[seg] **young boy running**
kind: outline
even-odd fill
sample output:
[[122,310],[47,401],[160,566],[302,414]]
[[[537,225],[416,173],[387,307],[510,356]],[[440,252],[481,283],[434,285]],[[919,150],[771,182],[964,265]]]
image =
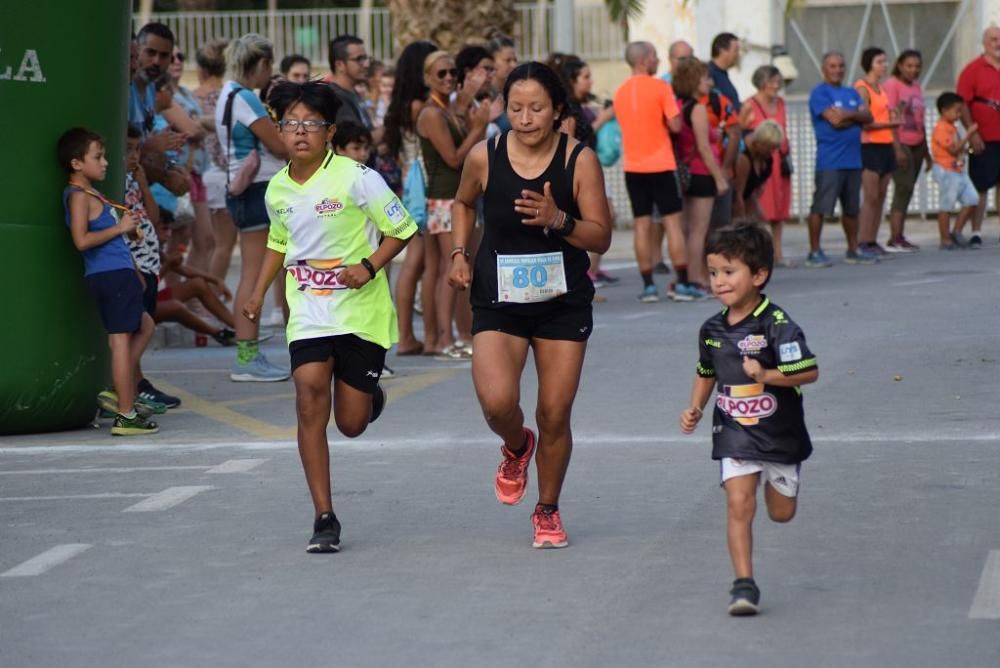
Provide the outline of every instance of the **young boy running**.
[[[299,451],[315,510],[313,535],[307,546],[307,552],[338,552],[341,526],[332,506],[327,433],[332,404],[337,429],[347,437],[357,437],[381,414],[386,398],[379,382],[387,349],[398,339],[396,317],[384,268],[418,230],[399,200],[376,172],[350,159],[334,155],[327,147],[334,134],[339,101],[329,86],[320,82],[279,82],[273,89],[268,100],[278,119],[279,133],[289,153],[290,163],[270,180],[265,197],[270,223],[267,249],[258,283],[243,312],[250,320],[257,319],[268,287],[283,266],[286,270],[286,293],[290,312],[287,328],[293,380],[295,384]],[[374,240],[379,230],[386,236],[380,246]]]
[[[931,153],[933,161],[932,174],[939,187],[939,203],[938,224],[941,250],[949,250],[970,247],[961,232],[967,222],[973,216],[980,196],[964,168],[963,155],[969,142],[979,127],[974,123],[970,126],[964,139],[960,139],[956,124],[960,118],[964,103],[963,98],[952,92],[945,92],[938,97],[936,102],[940,115],[932,134]],[[957,204],[959,209],[953,229],[949,233],[949,224],[952,211]]]
[[115,393],[102,392],[98,399],[102,407],[115,409],[116,414],[111,431],[112,435],[129,435],[158,432],[157,424],[136,413],[137,386],[134,371],[153,332],[153,321],[143,310],[143,287],[124,236],[137,230],[138,218],[126,210],[120,220],[115,216],[111,201],[93,188],[93,182],[104,180],[107,170],[104,143],[99,135],[83,128],[73,128],[63,134],[56,145],[60,163],[70,176],[63,195],[66,218],[74,244],[83,255],[86,287],[96,301],[105,328],[109,335],[112,375]]
[[727,538],[735,576],[728,610],[731,615],[756,615],[760,594],[752,572],[752,523],[756,507],[756,491],[762,475],[764,479],[764,497],[769,516],[774,522],[790,522],[796,511],[800,465],[813,451],[804,420],[800,385],[815,382],[818,377],[817,361],[806,345],[804,334],[786,313],[761,293],[773,269],[773,245],[769,234],[755,224],[721,228],[710,237],[705,250],[712,291],[725,308],[703,324],[699,334],[700,354],[689,407],[680,414],[681,431],[692,433],[703,415],[703,409],[716,385],[718,390],[713,417],[713,459],[720,460],[722,485],[727,495]]

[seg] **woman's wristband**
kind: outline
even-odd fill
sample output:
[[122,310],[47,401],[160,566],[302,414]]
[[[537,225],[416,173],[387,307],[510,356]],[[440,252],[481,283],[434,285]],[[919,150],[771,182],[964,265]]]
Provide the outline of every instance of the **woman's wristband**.
[[573,233],[576,225],[576,221],[573,217],[566,213],[563,213],[563,223],[556,231],[560,236],[567,237]]
[[377,271],[368,258],[361,258],[360,262],[368,271],[372,279],[376,278]]
[[461,254],[468,260],[470,256],[465,246],[457,246],[452,249],[449,258],[453,260],[456,255]]

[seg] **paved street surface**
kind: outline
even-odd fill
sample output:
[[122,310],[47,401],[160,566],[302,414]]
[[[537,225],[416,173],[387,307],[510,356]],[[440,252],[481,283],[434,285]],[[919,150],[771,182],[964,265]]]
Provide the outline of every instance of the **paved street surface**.
[[[731,576],[725,542],[725,509],[706,419],[694,436],[681,436],[676,418],[688,400],[699,324],[718,308],[717,302],[638,304],[639,279],[629,261],[630,232],[619,233],[607,263],[624,281],[603,291],[574,418],[576,449],[560,506],[572,546],[557,552],[531,549],[531,496],[515,509],[498,505],[491,489],[499,445],[480,419],[467,364],[389,355],[398,376],[386,382],[392,403],[364,437],[348,443],[331,429],[336,509],[344,525],[344,551],[337,555],[306,555],[312,513],[296,452],[292,384],[232,384],[225,374],[234,352],[217,346],[152,350],[144,366],[154,383],[183,397],[184,406],[163,417],[156,437],[112,440],[108,422],[76,432],[0,438],[0,666],[516,666],[1000,667],[1000,413],[997,409],[1000,254],[994,222],[982,251],[939,253],[929,223],[912,223],[925,252],[875,266],[777,270],[767,293],[801,325],[820,361],[821,380],[805,389],[807,421],[817,449],[803,469],[799,516],[788,526],[771,525],[762,511],[755,529],[756,578],[762,590],[762,615],[736,620],[725,615]],[[804,228],[788,230],[790,255],[804,256]],[[530,416],[536,393],[529,364],[522,402]],[[280,336],[265,346],[272,359],[288,363]],[[826,229],[827,252],[843,252],[838,228]]]

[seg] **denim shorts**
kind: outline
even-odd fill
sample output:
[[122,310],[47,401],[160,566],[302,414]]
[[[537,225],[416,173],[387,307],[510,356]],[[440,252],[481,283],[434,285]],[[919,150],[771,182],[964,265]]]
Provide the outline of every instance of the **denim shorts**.
[[939,211],[956,212],[962,208],[978,205],[979,195],[969,176],[965,172],[947,170],[935,163],[932,168],[932,175],[939,188]]
[[270,223],[265,204],[265,193],[268,185],[268,181],[254,182],[242,193],[234,197],[227,194],[226,205],[237,228],[242,232],[265,230],[269,227]]

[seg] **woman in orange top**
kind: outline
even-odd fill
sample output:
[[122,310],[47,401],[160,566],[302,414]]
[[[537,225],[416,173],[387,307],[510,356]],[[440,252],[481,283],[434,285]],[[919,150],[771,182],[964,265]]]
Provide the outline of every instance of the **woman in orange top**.
[[881,257],[887,256],[888,252],[877,243],[876,238],[882,215],[888,184],[896,167],[895,146],[898,142],[894,129],[900,124],[895,119],[895,111],[890,108],[887,96],[880,83],[888,71],[888,60],[884,50],[873,46],[862,53],[861,63],[866,75],[853,86],[873,115],[873,122],[863,127],[862,136],[862,184],[863,202],[859,218],[859,247],[869,254]]

